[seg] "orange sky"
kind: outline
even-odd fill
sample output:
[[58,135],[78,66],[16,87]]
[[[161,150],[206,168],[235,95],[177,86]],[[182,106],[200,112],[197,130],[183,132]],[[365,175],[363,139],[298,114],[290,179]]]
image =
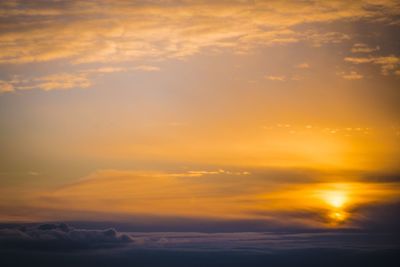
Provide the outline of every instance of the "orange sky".
[[0,221],[79,219],[85,213],[90,219],[101,220],[112,214],[116,216],[145,215],[232,219],[263,219],[297,225],[330,227],[340,225],[354,226],[352,219],[363,217],[355,211],[369,204],[398,202],[400,139],[399,103],[400,55],[398,46],[400,5],[392,0],[338,1],[110,1],[105,0],[56,2],[17,1],[7,0],[0,4]]

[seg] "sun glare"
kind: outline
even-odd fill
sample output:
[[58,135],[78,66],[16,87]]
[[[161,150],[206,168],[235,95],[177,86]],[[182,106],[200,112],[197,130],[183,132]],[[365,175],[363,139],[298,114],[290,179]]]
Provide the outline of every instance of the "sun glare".
[[326,192],[324,196],[324,200],[331,206],[335,208],[341,208],[347,201],[347,196],[345,192],[343,191],[328,191],[330,192]]

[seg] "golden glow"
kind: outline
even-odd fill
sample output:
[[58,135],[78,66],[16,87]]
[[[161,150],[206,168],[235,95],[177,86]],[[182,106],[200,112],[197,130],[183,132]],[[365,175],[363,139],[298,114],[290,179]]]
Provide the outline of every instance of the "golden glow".
[[326,203],[330,206],[328,216],[332,225],[339,224],[345,222],[349,218],[350,214],[346,212],[345,205],[352,201],[348,198],[348,193],[344,187],[349,187],[342,184],[338,185],[332,185],[338,189],[330,191],[322,191],[322,197]]
[[343,191],[331,191],[324,193],[324,196],[323,196],[326,202],[333,207],[337,208],[341,208],[347,201],[347,197],[345,192]]
[[334,224],[339,223],[343,223],[347,218],[348,220],[348,214],[342,211],[331,211],[333,212],[329,213],[329,218],[331,219],[331,223]]
[[[58,220],[50,211],[62,211],[65,217],[76,211],[98,214],[114,213],[126,216],[141,214],[161,216],[229,218],[286,221],[315,226],[345,225],[358,215],[353,211],[372,203],[384,203],[399,199],[400,146],[399,105],[400,52],[393,50],[400,11],[399,0],[321,1],[101,1],[55,1],[49,6],[37,1],[4,1],[0,3],[0,38],[0,212],[5,207],[3,218],[10,218],[19,212],[20,219],[45,214]],[[380,40],[365,31],[372,22]]]

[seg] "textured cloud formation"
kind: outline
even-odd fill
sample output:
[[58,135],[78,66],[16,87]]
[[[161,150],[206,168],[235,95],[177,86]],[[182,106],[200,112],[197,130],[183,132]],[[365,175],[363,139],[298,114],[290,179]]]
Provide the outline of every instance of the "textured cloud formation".
[[393,55],[389,55],[391,56],[383,56],[375,57],[377,56],[361,57],[346,57],[344,60],[351,63],[356,64],[364,64],[368,63],[373,64],[380,66],[382,75],[396,74],[399,69],[400,63],[400,57]]
[[0,248],[15,248],[38,249],[60,250],[109,247],[119,246],[131,242],[130,236],[118,233],[114,229],[98,230],[75,229],[65,224],[61,223],[62,224],[43,224],[31,227],[24,226],[11,228],[0,229]]
[[135,68],[111,67],[101,67],[93,69],[83,69],[76,72],[68,73],[65,72],[52,74],[30,78],[23,78],[19,76],[14,76],[13,79],[6,81],[0,81],[0,94],[3,93],[27,90],[38,89],[46,91],[57,90],[62,90],[80,88],[82,89],[91,87],[93,84],[93,78],[106,74],[122,72],[133,70],[155,71],[160,70],[156,67],[146,66],[144,70],[142,65],[142,68]]
[[286,77],[284,76],[273,76],[269,75],[271,76],[265,76],[265,79],[272,81],[278,81],[282,82],[286,80]]
[[[270,226],[310,228],[308,227],[328,227],[338,223],[342,226],[362,227],[362,223],[353,224],[354,221],[361,220],[363,213],[353,212],[355,208],[373,203],[383,204],[398,200],[398,178],[379,179],[366,177],[358,179],[349,177],[341,172],[340,177],[347,177],[346,181],[330,181],[330,175],[309,171],[269,170],[256,172],[217,170],[200,171],[196,170],[181,173],[102,170],[94,173],[76,182],[55,189],[37,192],[24,201],[30,203],[28,207],[10,205],[1,209],[3,214],[14,218],[37,215],[36,220],[50,220],[55,217],[65,220],[74,220],[78,218],[90,218],[103,219],[108,217],[107,213],[113,214],[113,218],[122,218],[132,216],[147,216],[198,218],[217,220],[244,220],[257,221],[262,220]],[[339,195],[345,201],[343,209],[335,209],[335,195]],[[340,212],[345,220],[335,220],[331,215]],[[6,189],[3,194],[7,195]]]
[[[98,267],[115,266],[190,266],[194,263],[199,266],[296,266],[300,263],[310,267],[329,266],[398,266],[398,257],[399,243],[396,235],[385,233],[350,231],[343,232],[337,231],[313,232],[250,232],[228,233],[164,232],[145,233],[141,232],[129,232],[124,235],[130,241],[116,242],[109,246],[97,245],[109,243],[110,237],[114,235],[112,230],[101,231],[81,230],[83,232],[96,232],[95,236],[100,236],[101,243],[93,237],[77,238],[92,246],[71,246],[63,240],[59,243],[50,240],[54,235],[55,228],[68,228],[62,224],[56,226],[49,224],[36,227],[36,234],[31,238],[37,242],[19,239],[18,235],[10,236],[15,227],[0,230],[0,245],[7,245],[7,247],[0,246],[0,252],[1,262],[7,266],[94,266]],[[69,229],[58,229],[64,233]],[[48,234],[43,244],[43,237]],[[3,243],[5,237],[8,243]],[[63,247],[59,244],[68,244]],[[115,244],[125,244],[121,246]]]
[[0,5],[0,18],[2,22],[2,30],[0,36],[0,63],[24,63],[66,59],[75,63],[126,61],[144,57],[149,58],[179,58],[194,54],[205,48],[231,48],[238,52],[245,52],[255,45],[269,45],[293,43],[305,40],[316,46],[332,42],[340,42],[350,37],[339,32],[317,32],[313,30],[295,30],[294,26],[306,23],[330,22],[338,20],[354,19],[385,20],[391,22],[393,17],[400,13],[398,1],[387,0],[383,1],[319,1],[313,4],[307,2],[291,1],[286,2],[274,1],[181,1],[177,3],[166,1],[139,2],[98,0],[94,1],[53,1],[48,0],[39,2],[33,1],[3,1]]
[[363,79],[363,75],[362,75],[355,71],[351,71],[350,73],[340,73],[340,75],[343,79],[350,80],[359,80]]
[[18,91],[25,90],[38,89],[46,91],[57,90],[63,90],[75,88],[88,88],[93,84],[89,78],[87,73],[57,73],[54,74],[28,79],[27,78],[23,79],[17,76],[13,79],[9,81],[0,81],[0,94],[2,93]]
[[358,43],[354,44],[351,50],[351,52],[356,53],[369,53],[374,52],[380,50],[380,48],[379,46],[375,47],[370,47],[366,44],[362,43]]

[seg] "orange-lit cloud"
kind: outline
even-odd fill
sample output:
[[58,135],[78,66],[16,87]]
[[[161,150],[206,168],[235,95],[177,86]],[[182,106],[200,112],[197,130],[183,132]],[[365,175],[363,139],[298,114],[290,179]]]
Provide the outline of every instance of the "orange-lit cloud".
[[[240,52],[258,44],[268,45],[294,43],[303,40],[309,41],[316,46],[332,42],[339,42],[350,37],[341,33],[331,32],[299,31],[291,27],[305,23],[331,22],[338,20],[367,18],[372,20],[385,18],[390,21],[392,15],[400,14],[397,1],[357,1],[350,3],[339,1],[319,1],[311,6],[306,2],[290,1],[286,2],[242,1],[217,2],[211,1],[202,1],[198,3],[184,1],[179,4],[172,4],[167,2],[140,4],[129,2],[112,2],[99,0],[90,2],[75,1],[55,3],[45,6],[39,3],[26,4],[18,1],[12,5],[4,4],[0,5],[0,16],[11,22],[2,24],[4,30],[0,36],[0,63],[18,63],[39,62],[62,59],[67,59],[76,63],[123,61],[144,57],[157,58],[183,57],[195,54],[208,47],[221,48],[229,47]],[[15,23],[20,20],[27,20],[29,24]],[[46,21],[39,18],[48,18]]]
[[398,70],[400,62],[400,58],[396,56],[392,55],[389,56],[385,56],[377,57],[372,56],[368,57],[346,57],[344,61],[349,62],[355,64],[360,64],[371,63],[380,66],[382,75],[388,75],[392,73],[394,73]]
[[351,71],[350,73],[340,73],[340,75],[343,79],[350,80],[359,80],[363,79],[364,76],[355,71]]
[[399,2],[394,0],[332,1],[149,1],[13,1],[0,2],[0,129],[0,217],[4,220],[31,220],[78,219],[87,212],[97,220],[116,214],[123,216],[140,215],[222,219],[261,220],[321,227],[355,225],[353,220],[364,216],[356,211],[374,204],[385,205],[398,201],[398,159],[400,155],[399,92],[400,58],[397,50]]
[[59,187],[30,193],[28,197],[31,207],[37,210],[48,210],[61,211],[65,214],[64,218],[74,219],[74,212],[85,212],[97,214],[97,219],[102,219],[101,214],[113,214],[128,216],[159,216],[218,219],[267,219],[286,224],[291,224],[308,227],[330,227],[340,223],[348,223],[363,215],[352,211],[358,207],[375,203],[385,204],[399,201],[398,183],[379,183],[366,181],[361,182],[353,178],[336,183],[334,177],[324,177],[317,173],[292,171],[270,170],[254,174],[244,171],[228,171],[224,170],[210,171],[166,172],[147,172],[112,170],[99,170],[76,182]]

